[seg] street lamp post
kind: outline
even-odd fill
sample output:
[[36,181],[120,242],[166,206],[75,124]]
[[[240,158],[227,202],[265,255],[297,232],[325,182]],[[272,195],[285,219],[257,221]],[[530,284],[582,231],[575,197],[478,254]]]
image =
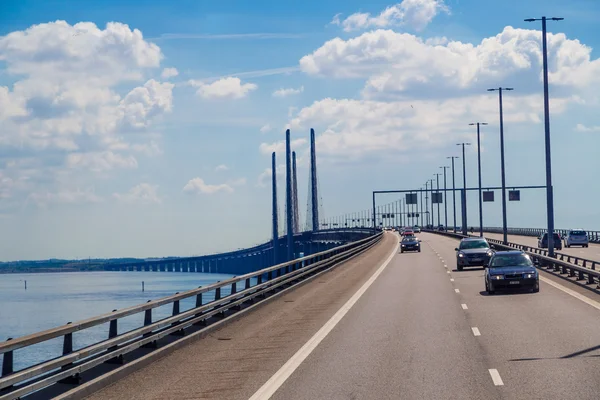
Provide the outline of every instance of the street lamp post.
[[463,235],[467,234],[467,213],[466,178],[466,173],[465,150],[465,146],[472,144],[463,142],[456,145],[462,146],[463,168],[463,182],[462,205],[462,227]]
[[455,193],[456,189],[455,184],[455,176],[454,159],[458,158],[460,158],[456,156],[453,156],[449,157],[445,157],[452,160],[452,173],[453,193],[453,205],[454,223],[454,227],[453,229],[455,233],[456,231],[456,202]]
[[507,223],[506,200],[505,170],[504,151],[504,143],[503,120],[503,112],[502,91],[511,91],[515,89],[511,88],[504,88],[501,87],[497,88],[488,89],[488,91],[499,91],[499,103],[500,125],[501,159],[501,175],[502,197],[503,239],[503,243],[505,244],[508,242],[507,237]]
[[430,179],[429,182],[430,182],[431,200],[431,212],[432,228],[434,228],[435,224],[434,218],[433,197],[433,179]]
[[444,204],[445,210],[444,208],[445,214],[445,226],[447,230],[448,219],[447,210],[447,184],[446,173],[446,169],[450,167],[446,166],[443,166],[439,168],[442,168],[444,171]]
[[480,233],[480,237],[483,237],[483,227],[482,194],[482,189],[481,166],[481,161],[480,138],[480,125],[488,125],[486,123],[475,122],[477,123],[470,123],[469,125],[477,125],[477,140],[478,162],[478,178],[479,200],[479,215]]
[[420,190],[420,221],[421,229],[423,226],[423,192],[424,191]]
[[560,21],[565,18],[559,17],[555,17],[549,18],[543,17],[539,19],[525,19],[525,22],[542,21],[542,42],[543,64],[544,96],[545,128],[545,148],[546,170],[547,214],[548,236],[548,253],[550,257],[555,257],[554,246],[554,215],[553,194],[551,164],[550,126],[549,115],[549,100],[548,77],[547,44],[547,37],[546,22],[548,19],[554,21]]
[[[436,197],[440,195],[439,190],[439,176],[442,174],[438,173],[433,174],[436,176]],[[441,225],[440,210],[440,206],[439,199],[438,197],[437,207],[438,225]]]

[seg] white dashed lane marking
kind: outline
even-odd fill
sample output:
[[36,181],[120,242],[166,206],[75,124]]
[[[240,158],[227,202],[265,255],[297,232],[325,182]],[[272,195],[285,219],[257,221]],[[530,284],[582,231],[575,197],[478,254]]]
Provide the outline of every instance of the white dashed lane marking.
[[504,384],[497,369],[490,369],[488,370],[491,376],[495,386],[503,386]]
[[474,335],[475,336],[481,336],[481,334],[478,328],[477,327],[473,327],[471,328]]
[[454,289],[456,293],[460,293],[460,291],[457,287],[456,289]]
[[461,304],[461,306],[463,310],[467,310],[468,308],[466,304]]

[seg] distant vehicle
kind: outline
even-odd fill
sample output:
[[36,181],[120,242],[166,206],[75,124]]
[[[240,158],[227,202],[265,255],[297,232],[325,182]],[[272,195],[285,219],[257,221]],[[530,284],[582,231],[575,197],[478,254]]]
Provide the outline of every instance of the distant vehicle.
[[461,240],[458,248],[456,248],[457,270],[462,271],[464,267],[473,266],[486,266],[495,251],[490,248],[489,244],[485,238],[466,238]]
[[444,225],[440,224],[439,226],[438,224],[437,230],[441,231],[445,231],[445,229]]
[[588,247],[589,245],[589,239],[587,234],[584,230],[578,229],[573,229],[575,230],[570,230],[564,240],[565,247],[577,246]]
[[413,235],[411,236],[405,236],[401,241],[401,248],[400,250],[402,254],[406,251],[415,251],[419,252],[421,251],[420,240],[418,239]]
[[539,275],[530,257],[522,251],[499,251],[492,256],[485,271],[484,277],[486,290],[490,295],[494,294],[497,289],[518,288],[528,288],[533,292],[539,292]]
[[[538,248],[548,248],[548,234],[549,233],[545,232],[538,239]],[[554,248],[560,250],[562,249],[562,240],[560,236],[557,232],[554,232],[553,237],[554,244]]]
[[413,232],[412,228],[405,228],[402,235],[405,236],[413,235],[414,237],[414,230]]
[[416,224],[413,228],[413,231],[416,233],[421,233],[421,228],[417,225]]

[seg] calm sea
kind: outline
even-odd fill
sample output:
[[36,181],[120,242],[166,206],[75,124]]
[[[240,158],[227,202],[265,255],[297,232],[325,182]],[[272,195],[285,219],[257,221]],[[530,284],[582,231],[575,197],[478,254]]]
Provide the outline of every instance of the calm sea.
[[[164,272],[74,272],[64,273],[0,274],[0,340],[18,337],[112,311],[188,290],[230,278],[230,275],[219,274]],[[15,351],[14,360],[16,370],[30,366],[50,358],[60,356],[62,349],[62,337],[47,342]],[[81,348],[108,337],[108,323],[73,334],[74,349]],[[122,319],[118,323],[119,333],[124,332],[143,325],[143,313]],[[172,311],[172,304],[153,310],[153,321],[169,316]],[[182,312],[195,306],[195,300],[192,298],[181,302],[180,307]],[[142,293],[142,282],[146,290]],[[205,301],[211,300],[209,294]],[[222,295],[229,294],[225,290]]]

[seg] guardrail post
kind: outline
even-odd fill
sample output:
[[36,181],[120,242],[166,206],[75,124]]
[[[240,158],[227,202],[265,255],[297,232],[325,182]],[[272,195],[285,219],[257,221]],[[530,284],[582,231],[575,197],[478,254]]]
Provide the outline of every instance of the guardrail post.
[[[111,339],[118,335],[118,319],[112,319],[109,324],[109,333],[108,338]],[[122,354],[110,359],[105,362],[108,364],[124,364],[124,358]],[[116,350],[119,346],[113,346],[109,348],[106,350],[109,352]],[[111,311],[113,312],[118,311],[115,309]]]
[[[146,309],[144,313],[144,326],[147,326],[152,324],[152,309]],[[155,340],[150,342],[143,345],[141,346],[144,348],[157,348],[157,343]],[[147,337],[152,335],[152,332],[148,332],[144,334],[143,333],[143,337]],[[147,303],[149,303],[153,300],[148,300]]]
[[[13,363],[14,356],[13,351],[9,351],[3,354],[2,373],[2,377],[4,377],[13,373],[14,371],[14,361]],[[7,341],[9,341],[13,339],[14,338],[8,338]]]
[[246,290],[250,288],[251,286],[250,278],[247,278],[245,281],[245,288]]
[[[62,354],[63,356],[72,353],[73,349],[73,333],[66,333],[63,338],[63,347]],[[82,381],[79,373],[75,374],[58,381],[59,383],[70,384],[78,384]],[[66,370],[72,367],[72,363],[62,365],[61,370]],[[73,322],[68,322],[67,325],[69,325]]]
[[221,299],[221,289],[222,288],[218,287],[215,290],[215,298],[214,300],[216,301]]
[[231,286],[231,295],[236,294],[237,290],[237,282],[233,282]]
[[[174,300],[173,305],[172,316],[178,315],[180,312],[180,300]],[[186,332],[182,329],[181,329],[171,333],[171,335],[176,336],[184,336]],[[175,322],[170,326],[176,326],[180,323],[179,322]],[[179,295],[179,292],[174,293]]]

